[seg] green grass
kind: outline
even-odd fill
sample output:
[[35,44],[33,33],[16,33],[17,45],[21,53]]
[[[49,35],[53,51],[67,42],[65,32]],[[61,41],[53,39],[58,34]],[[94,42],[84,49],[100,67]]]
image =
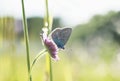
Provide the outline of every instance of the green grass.
[[[118,72],[120,69],[117,68],[117,66],[112,66],[112,68],[110,63],[110,65],[105,62],[102,60],[101,60],[94,62],[94,59],[88,59],[83,61],[83,60],[75,56],[73,56],[71,60],[71,58],[68,58],[68,55],[61,52],[59,55],[61,59],[60,61],[56,62],[53,61],[53,76],[54,74],[53,80],[56,81],[120,81],[119,72]],[[23,54],[21,55],[9,56],[12,54],[6,53],[0,55],[0,81],[27,81],[27,68],[25,68],[26,66],[26,59],[24,55]],[[45,72],[46,72],[45,65],[45,56],[44,56],[40,59],[41,60],[37,62],[32,71],[33,79],[33,81],[45,81],[45,80],[47,76]]]

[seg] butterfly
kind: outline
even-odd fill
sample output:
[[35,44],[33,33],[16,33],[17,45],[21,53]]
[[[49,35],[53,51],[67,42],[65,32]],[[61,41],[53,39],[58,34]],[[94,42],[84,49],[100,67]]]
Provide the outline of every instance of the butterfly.
[[64,49],[64,46],[67,42],[71,34],[72,30],[72,28],[57,28],[53,30],[51,36],[54,42],[57,46],[59,48]]

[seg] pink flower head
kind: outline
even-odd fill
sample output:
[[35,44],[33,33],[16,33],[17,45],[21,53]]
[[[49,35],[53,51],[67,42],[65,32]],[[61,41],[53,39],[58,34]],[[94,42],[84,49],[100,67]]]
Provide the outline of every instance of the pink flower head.
[[49,52],[51,57],[55,60],[57,60],[55,61],[59,60],[58,53],[58,48],[54,42],[52,41],[53,40],[48,37],[47,36],[47,32],[44,28],[43,30],[42,38],[44,43],[44,44],[47,48]]

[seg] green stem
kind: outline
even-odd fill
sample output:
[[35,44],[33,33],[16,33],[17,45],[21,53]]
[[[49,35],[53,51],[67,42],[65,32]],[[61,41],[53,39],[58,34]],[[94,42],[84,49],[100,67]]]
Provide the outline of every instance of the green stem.
[[[48,31],[48,36],[50,33],[52,28],[50,28],[50,22],[49,18],[50,20],[49,15],[48,2],[48,0],[45,0],[46,10],[46,15],[48,26],[47,25]],[[52,64],[50,56],[49,57],[49,71],[50,69],[49,73],[50,77],[50,81],[53,81],[52,68]]]
[[50,69],[50,81],[53,81],[53,77],[52,70],[52,66],[51,57],[49,55],[49,63],[50,67],[49,65]]
[[32,81],[32,76],[30,74],[30,69],[31,71],[30,65],[30,61],[29,48],[29,42],[28,31],[26,18],[25,13],[24,4],[24,0],[21,0],[22,4],[22,10],[23,20],[23,24],[24,34],[26,46],[26,50],[27,58],[27,63],[28,73],[29,81]]
[[49,15],[49,11],[48,4],[48,0],[45,0],[46,10],[46,17],[48,26],[47,24],[48,31],[48,35],[50,33],[51,29],[50,28]]
[[33,61],[31,67],[31,71],[33,67],[36,62],[40,57],[41,56],[46,52],[48,51],[44,49],[42,52],[41,50],[39,54],[37,54],[37,55]]

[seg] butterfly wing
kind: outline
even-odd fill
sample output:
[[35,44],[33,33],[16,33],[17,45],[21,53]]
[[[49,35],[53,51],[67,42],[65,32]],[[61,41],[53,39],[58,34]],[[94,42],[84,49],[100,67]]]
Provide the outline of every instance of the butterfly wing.
[[52,38],[55,43],[56,44],[58,48],[60,48],[64,49],[64,46],[68,40],[71,34],[72,30],[71,28],[62,28],[64,29],[60,28],[56,28],[53,32],[52,34]]

